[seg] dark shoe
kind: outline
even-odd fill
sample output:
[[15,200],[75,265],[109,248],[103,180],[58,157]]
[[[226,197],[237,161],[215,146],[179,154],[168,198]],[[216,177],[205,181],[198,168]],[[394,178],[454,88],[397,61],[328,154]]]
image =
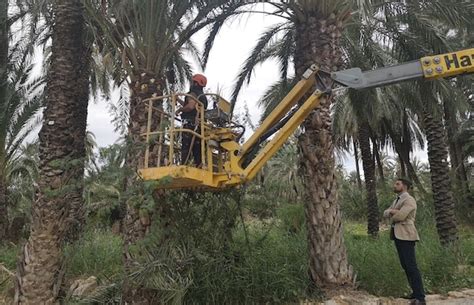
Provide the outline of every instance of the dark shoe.
[[412,301],[411,299],[410,305],[426,305],[426,301],[424,300],[413,299]]

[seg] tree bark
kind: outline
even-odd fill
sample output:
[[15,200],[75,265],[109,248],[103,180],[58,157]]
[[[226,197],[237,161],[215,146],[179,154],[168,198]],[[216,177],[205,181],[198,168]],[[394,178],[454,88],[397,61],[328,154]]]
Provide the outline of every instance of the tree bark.
[[448,245],[454,242],[458,239],[457,232],[458,234],[454,208],[455,209],[454,201],[451,189],[451,182],[449,174],[448,153],[447,146],[446,134],[442,120],[437,116],[429,112],[425,109],[423,115],[423,119],[424,127],[427,139],[428,149],[428,156],[430,167],[431,179],[435,210],[436,226],[440,240],[443,245]]
[[40,168],[39,187],[35,201],[32,207],[32,221],[29,239],[24,246],[18,263],[15,300],[15,304],[57,304],[61,291],[64,273],[62,250],[68,228],[75,223],[70,218],[77,216],[70,213],[72,203],[82,196],[84,165],[86,124],[88,99],[84,93],[89,82],[83,77],[87,51],[84,44],[84,9],[81,0],[58,0],[53,3],[54,24],[53,29],[51,64],[48,71],[46,106],[43,113],[44,121],[39,135],[40,147]]
[[[131,97],[129,131],[129,146],[126,161],[126,165],[130,173],[126,182],[126,188],[129,189],[136,183],[136,174],[138,169],[143,167],[145,163],[144,155],[146,147],[146,140],[140,135],[146,132],[148,119],[148,106],[144,101],[149,98],[162,95],[163,85],[163,81],[158,77],[149,73],[137,71],[134,76],[130,87],[132,93]],[[127,202],[125,205],[126,214],[123,220],[124,246],[124,264],[126,272],[133,272],[133,267],[136,262],[130,250],[133,245],[144,238],[149,231],[152,221],[154,215],[140,215],[140,204],[135,202]],[[126,304],[152,304],[153,294],[142,287],[127,279],[124,281],[123,294],[123,299]],[[154,111],[152,130],[156,130],[160,123],[160,119]],[[156,149],[153,145],[149,147],[151,151],[150,160],[156,159],[157,155]],[[159,208],[161,213],[165,213],[166,206],[160,205]],[[159,200],[161,193],[156,193],[155,200]],[[151,160],[148,166],[156,166]]]
[[360,144],[365,183],[366,188],[367,204],[368,234],[374,237],[378,237],[379,227],[379,213],[377,196],[376,189],[375,164],[370,145],[370,127],[366,121],[359,125],[359,140]]
[[7,187],[4,175],[2,174],[0,177],[0,244],[4,243],[8,240],[9,224],[10,224],[8,216],[7,192]]
[[[322,287],[328,287],[352,284],[353,273],[352,268],[349,264],[343,238],[343,232],[340,207],[338,202],[335,169],[334,147],[332,137],[330,107],[332,100],[322,97],[320,107],[310,115],[303,125],[304,132],[299,139],[299,147],[301,151],[300,169],[306,190],[305,207],[306,222],[308,231],[309,265],[310,278],[315,285]],[[315,63],[324,70],[333,71],[339,68],[342,63],[341,59],[340,40],[343,28],[342,22],[335,19],[324,19],[315,12],[307,12],[306,21],[296,21],[296,35],[295,68],[297,78],[301,77],[304,72],[310,65]]]
[[362,183],[360,173],[360,169],[358,151],[357,144],[355,139],[353,139],[353,143],[354,157],[356,170],[357,180],[357,184],[360,190],[362,187]]
[[456,111],[445,102],[443,104],[444,111],[444,115],[446,126],[447,137],[449,144],[449,154],[452,168],[455,172],[457,188],[461,191],[462,197],[467,198],[470,192],[469,181],[464,163],[465,157],[463,153],[462,148],[459,142],[458,138],[456,134],[459,129],[459,124],[456,118]]
[[406,177],[408,171],[408,176],[419,189],[422,193],[426,194],[426,191],[423,186],[410,160],[410,153],[408,148],[403,143],[399,134],[395,133],[391,126],[390,122],[383,122],[391,138],[394,145],[395,151],[399,158],[401,166],[402,171],[401,176]]
[[[7,79],[8,63],[9,41],[8,32],[9,34],[8,19],[8,0],[0,0],[0,104],[4,106],[7,102],[7,85],[8,87]],[[6,187],[4,174],[0,178],[0,243],[5,242],[7,231],[9,226],[7,202],[6,201]],[[5,169],[5,157],[4,155],[0,157],[0,167]],[[4,146],[0,148],[5,154],[4,149],[5,144],[3,140],[0,145]]]
[[[77,77],[78,77],[77,85],[81,95],[77,100],[86,101],[77,105],[76,112],[82,114],[79,119],[70,124],[77,124],[76,127],[85,144],[79,148],[78,144],[77,159],[80,162],[78,170],[78,174],[81,173],[81,178],[84,174],[84,161],[86,157],[85,142],[86,141],[88,101],[90,93],[89,83],[91,71],[92,49],[92,41],[86,41],[84,45],[84,51],[82,57],[82,65],[80,73]],[[71,203],[68,229],[66,233],[66,242],[73,242],[79,239],[86,223],[86,212],[84,202],[84,185],[82,181],[76,186],[75,192],[70,193]]]
[[380,180],[382,184],[385,184],[385,179],[383,166],[380,154],[379,147],[377,140],[375,138],[371,138],[373,145],[373,151],[376,163],[377,163],[377,168]]
[[406,163],[405,162],[404,158],[401,156],[403,155],[399,155],[400,169],[400,176],[403,177],[407,177]]

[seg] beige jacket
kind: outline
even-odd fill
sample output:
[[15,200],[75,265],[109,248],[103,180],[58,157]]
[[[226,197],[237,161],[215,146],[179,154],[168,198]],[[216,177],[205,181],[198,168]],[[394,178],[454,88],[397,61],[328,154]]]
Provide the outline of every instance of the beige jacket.
[[398,210],[394,215],[390,216],[387,209],[384,213],[384,217],[390,218],[393,224],[395,224],[394,231],[396,238],[400,240],[415,241],[419,241],[419,236],[415,226],[415,222],[417,206],[415,200],[412,196],[407,193],[401,193],[399,201],[395,200],[391,206],[390,209]]

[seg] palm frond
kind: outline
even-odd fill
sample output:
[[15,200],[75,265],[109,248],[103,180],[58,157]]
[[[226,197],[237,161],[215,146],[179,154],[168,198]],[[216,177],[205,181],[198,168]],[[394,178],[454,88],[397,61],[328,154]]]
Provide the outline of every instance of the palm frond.
[[276,49],[272,43],[279,33],[283,31],[287,31],[289,29],[286,23],[279,23],[270,28],[262,34],[257,43],[243,65],[242,69],[237,78],[236,84],[233,90],[231,100],[234,108],[239,94],[245,82],[249,82],[251,78],[253,72],[256,66],[269,58],[278,56],[275,51]]
[[296,80],[293,78],[289,79],[283,78],[275,83],[276,84],[271,85],[263,95],[263,97],[259,100],[258,105],[263,108],[263,112],[260,121],[262,121],[277,107],[279,102],[288,94],[292,87],[296,84]]

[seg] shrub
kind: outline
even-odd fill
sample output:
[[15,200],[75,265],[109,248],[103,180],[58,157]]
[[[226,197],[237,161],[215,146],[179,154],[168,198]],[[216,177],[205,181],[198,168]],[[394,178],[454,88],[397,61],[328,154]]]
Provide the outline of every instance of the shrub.
[[84,236],[75,244],[66,246],[65,251],[65,256],[67,265],[66,269],[68,278],[72,279],[80,277],[96,276],[99,280],[104,279],[109,279],[114,278],[123,274],[122,263],[122,243],[121,238],[113,234],[109,231],[105,231],[93,229],[85,232]]

